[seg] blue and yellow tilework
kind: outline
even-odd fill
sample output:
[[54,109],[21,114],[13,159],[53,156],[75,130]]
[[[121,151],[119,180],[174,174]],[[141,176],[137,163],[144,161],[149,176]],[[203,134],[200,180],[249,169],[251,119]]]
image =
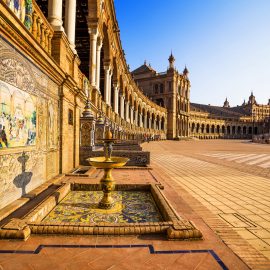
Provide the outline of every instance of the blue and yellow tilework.
[[159,212],[150,192],[146,191],[113,191],[112,196],[115,202],[115,206],[111,209],[106,210],[98,208],[98,203],[101,199],[103,194],[101,191],[71,191],[48,215],[43,221],[48,222],[65,222],[98,223],[102,222],[113,223],[129,223],[158,222],[163,221],[161,214]]

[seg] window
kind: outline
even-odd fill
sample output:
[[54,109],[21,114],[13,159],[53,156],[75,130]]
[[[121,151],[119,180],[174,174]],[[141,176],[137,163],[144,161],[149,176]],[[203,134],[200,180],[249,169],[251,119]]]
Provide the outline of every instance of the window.
[[162,84],[160,84],[160,93],[163,93],[164,91],[164,85]]
[[158,84],[155,84],[155,94],[158,94]]
[[73,125],[73,110],[69,109],[68,112],[68,123],[69,125]]

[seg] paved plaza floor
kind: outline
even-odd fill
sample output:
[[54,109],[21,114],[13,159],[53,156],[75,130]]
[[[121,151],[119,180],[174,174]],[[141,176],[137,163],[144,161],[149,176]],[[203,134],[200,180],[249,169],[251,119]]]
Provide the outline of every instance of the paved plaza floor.
[[[203,239],[194,241],[168,241],[165,236],[159,235],[125,236],[85,236],[33,235],[26,241],[0,240],[0,269],[103,269],[149,269],[218,270],[257,269],[270,270],[270,169],[268,165],[270,160],[270,146],[253,144],[246,141],[236,141],[210,140],[208,141],[167,141],[144,143],[142,148],[151,151],[151,169],[121,169],[113,171],[113,176],[118,183],[161,183],[164,187],[164,194],[172,206],[180,216],[193,222],[203,234]],[[64,182],[98,183],[102,175],[101,170],[90,169],[88,177],[67,176],[59,180]]]
[[[209,210],[221,222],[216,224],[209,220],[207,216],[202,211],[201,215],[206,222],[234,252],[251,266],[254,257],[251,252],[247,252],[248,248],[251,246],[261,254],[270,259],[270,145],[264,145],[256,144],[246,141],[218,140],[204,141],[169,141],[158,143],[154,142],[145,145],[145,149],[151,151],[151,157],[153,164],[162,174],[166,173],[170,178],[171,182],[170,184],[175,186],[175,190],[179,190],[183,189],[189,194],[185,202],[190,202],[191,208],[193,200],[198,202]],[[246,243],[242,242],[239,246],[234,233],[235,231]],[[196,206],[192,208],[200,215],[200,207]],[[228,227],[233,231],[228,234]]]

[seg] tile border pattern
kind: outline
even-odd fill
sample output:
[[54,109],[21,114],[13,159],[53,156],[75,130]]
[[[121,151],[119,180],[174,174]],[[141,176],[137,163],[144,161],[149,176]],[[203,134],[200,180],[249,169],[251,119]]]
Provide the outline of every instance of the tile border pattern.
[[148,248],[150,254],[159,254],[157,255],[166,254],[189,254],[206,253],[210,254],[217,263],[218,263],[222,270],[230,270],[227,267],[217,254],[212,250],[205,249],[199,250],[155,250],[154,246],[150,244],[118,245],[59,245],[55,244],[45,245],[41,244],[34,250],[0,250],[0,254],[39,254],[43,248],[76,248],[87,249],[100,248],[98,249],[105,248],[139,248]]

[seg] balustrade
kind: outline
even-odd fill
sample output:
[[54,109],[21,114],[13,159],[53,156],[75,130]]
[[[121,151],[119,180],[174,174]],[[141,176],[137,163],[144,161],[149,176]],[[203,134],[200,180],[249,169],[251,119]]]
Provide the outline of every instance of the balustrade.
[[35,1],[33,1],[32,23],[32,28],[31,26],[30,31],[34,37],[44,50],[49,54],[51,54],[51,42],[53,35],[54,31],[53,29],[40,9]]

